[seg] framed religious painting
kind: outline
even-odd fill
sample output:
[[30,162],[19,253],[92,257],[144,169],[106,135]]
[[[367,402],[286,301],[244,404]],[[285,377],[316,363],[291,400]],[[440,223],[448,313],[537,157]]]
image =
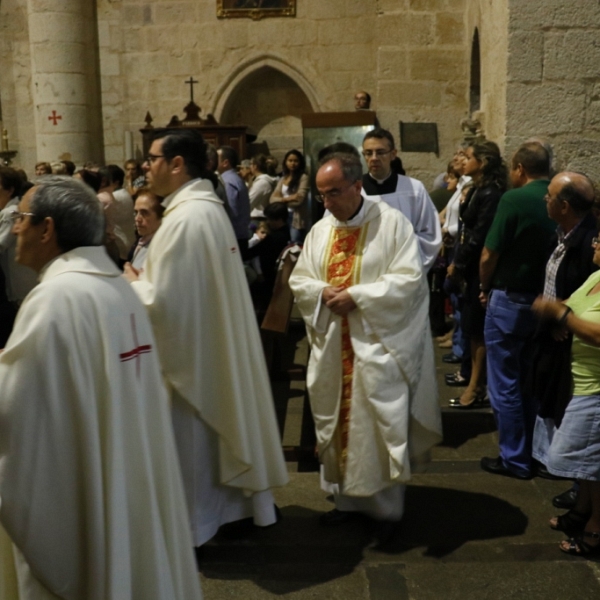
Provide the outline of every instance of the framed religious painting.
[[296,14],[296,0],[217,0],[217,17],[222,18],[251,18],[255,20],[261,19],[267,17],[294,17]]

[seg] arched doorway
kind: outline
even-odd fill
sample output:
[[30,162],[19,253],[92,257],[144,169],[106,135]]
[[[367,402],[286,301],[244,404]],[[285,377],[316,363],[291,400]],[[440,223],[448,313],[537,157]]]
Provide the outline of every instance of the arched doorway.
[[270,66],[261,66],[241,80],[227,99],[220,120],[221,124],[240,124],[249,126],[248,132],[257,136],[256,142],[249,147],[250,153],[267,150],[281,161],[286,151],[292,148],[302,149],[302,135],[301,114],[314,112],[309,99],[297,83],[289,76]]

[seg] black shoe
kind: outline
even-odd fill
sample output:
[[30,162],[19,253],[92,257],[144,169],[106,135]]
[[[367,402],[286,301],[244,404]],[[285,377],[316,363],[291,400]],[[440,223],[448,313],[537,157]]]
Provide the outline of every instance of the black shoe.
[[549,472],[545,465],[538,463],[536,470],[536,475],[539,477],[550,480],[565,480],[569,478],[567,478],[555,475]]
[[445,382],[447,386],[454,387],[463,387],[468,385],[469,381],[461,376],[460,373],[452,373],[450,374],[446,374],[445,378]]
[[555,507],[563,509],[569,509],[573,508],[576,504],[578,495],[578,490],[572,488],[556,496],[552,499],[552,503]]
[[529,480],[533,477],[529,474],[523,474],[517,473],[505,467],[501,458],[501,457],[494,458],[484,457],[480,460],[480,465],[482,469],[490,473],[515,478],[522,480]]
[[344,524],[356,519],[357,513],[346,511],[341,511],[337,509],[332,510],[327,512],[320,515],[319,520],[320,524],[324,526],[336,526]]
[[453,353],[449,353],[442,356],[442,361],[446,363],[453,364],[460,364],[463,360],[457,356]]

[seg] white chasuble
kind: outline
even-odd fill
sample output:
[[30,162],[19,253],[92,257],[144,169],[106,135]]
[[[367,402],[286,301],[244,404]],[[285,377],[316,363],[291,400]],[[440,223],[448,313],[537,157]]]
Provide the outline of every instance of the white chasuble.
[[[247,516],[248,498],[257,494],[271,506],[269,511],[263,503],[259,512],[270,512],[267,523],[254,512],[255,523],[265,525],[274,522],[275,516],[270,489],[287,483],[288,479],[259,332],[236,240],[221,200],[216,197],[210,181],[194,180],[164,200],[167,206],[161,226],[153,238],[141,279],[132,285],[147,308],[155,331],[163,372],[173,399],[175,431],[190,510],[195,545],[200,545],[210,538],[221,524]],[[211,450],[208,454],[201,449],[211,443]]]
[[[436,389],[431,340],[428,336],[428,291],[412,226],[404,216],[384,203],[365,199],[360,212],[351,222],[343,223],[328,215],[314,226],[308,236],[302,253],[289,281],[306,325],[311,348],[307,382],[316,429],[319,454],[325,481],[339,484],[346,496],[369,497],[396,484],[408,481],[411,475],[411,463],[418,461],[441,439],[441,418]],[[342,281],[357,306],[345,319],[332,313],[321,301],[322,289]]]
[[[201,596],[172,429],[168,395],[162,381],[153,333],[143,306],[102,247],[84,247],[62,254],[44,269],[39,283],[21,305],[14,328],[0,359],[0,520],[0,589],[4,591],[18,581],[18,599],[113,600],[140,598],[147,600],[199,600]],[[5,531],[12,541],[12,560],[10,550]]]

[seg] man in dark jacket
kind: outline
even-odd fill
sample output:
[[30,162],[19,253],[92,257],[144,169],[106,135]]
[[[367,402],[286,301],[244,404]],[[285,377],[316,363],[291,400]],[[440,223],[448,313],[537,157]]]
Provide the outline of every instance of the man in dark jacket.
[[[598,233],[597,219],[592,211],[595,199],[593,183],[584,174],[564,172],[555,176],[550,184],[546,198],[548,214],[558,225],[556,234],[553,238],[545,277],[544,296],[550,299],[566,299],[585,282],[591,273],[597,269],[592,260],[594,252],[591,241]],[[571,336],[558,340],[555,324],[541,322],[536,333],[532,368],[527,385],[528,392],[536,399],[538,413],[534,430],[533,457],[544,466],[546,458],[546,453],[556,427],[560,425],[566,407],[571,397],[571,382],[570,359]],[[554,499],[555,505],[561,508],[569,508],[574,502],[576,495],[575,490],[569,490]],[[538,474],[545,476],[545,466],[538,468]]]

